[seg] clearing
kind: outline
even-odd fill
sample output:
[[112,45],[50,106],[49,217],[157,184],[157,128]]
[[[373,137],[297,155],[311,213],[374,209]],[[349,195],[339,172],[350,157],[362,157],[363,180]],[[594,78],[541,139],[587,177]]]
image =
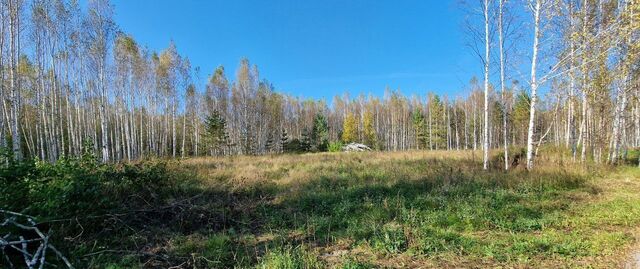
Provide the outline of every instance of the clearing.
[[640,234],[640,168],[628,166],[613,167],[597,165],[580,166],[559,155],[538,158],[536,170],[530,173],[517,166],[507,173],[498,168],[499,158],[494,158],[495,167],[488,171],[482,171],[480,152],[409,151],[399,152],[326,153],[253,157],[245,156],[188,159],[180,161],[147,161],[130,164],[102,165],[85,158],[75,161],[64,160],[52,165],[42,164],[12,170],[25,172],[7,185],[9,209],[20,210],[27,204],[33,205],[24,211],[39,217],[41,229],[48,226],[53,232],[53,242],[62,249],[78,268],[260,268],[442,268],[513,267],[520,268],[559,267],[621,268],[628,265]]
[[216,200],[225,204],[223,220],[212,229],[207,228],[175,235],[163,249],[172,257],[192,257],[188,262],[208,266],[256,266],[269,268],[338,267],[349,268],[372,267],[489,267],[497,266],[534,267],[622,267],[628,259],[630,250],[637,236],[640,219],[640,170],[632,167],[613,168],[603,167],[582,168],[556,158],[543,160],[533,173],[517,168],[510,172],[481,170],[480,154],[469,152],[415,152],[334,153],[256,157],[200,158],[184,161],[182,165],[199,175],[203,190],[212,189],[227,196]]

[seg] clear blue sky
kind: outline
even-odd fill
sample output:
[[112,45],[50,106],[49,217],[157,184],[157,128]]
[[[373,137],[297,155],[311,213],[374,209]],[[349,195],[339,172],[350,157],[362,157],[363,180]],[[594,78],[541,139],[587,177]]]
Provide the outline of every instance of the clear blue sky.
[[240,58],[246,57],[259,67],[261,78],[267,78],[280,91],[297,96],[331,99],[334,95],[349,92],[352,97],[360,93],[382,95],[386,86],[400,90],[404,93],[424,95],[428,91],[455,96],[464,94],[463,88],[472,76],[480,71],[479,62],[465,45],[465,37],[462,27],[463,13],[455,1],[433,0],[392,1],[388,0],[324,0],[320,1],[278,0],[175,1],[171,0],[113,0],[116,21],[122,31],[133,35],[139,43],[159,52],[173,39],[180,53],[188,57],[193,65],[201,68],[200,86],[217,65],[223,65],[232,81]]

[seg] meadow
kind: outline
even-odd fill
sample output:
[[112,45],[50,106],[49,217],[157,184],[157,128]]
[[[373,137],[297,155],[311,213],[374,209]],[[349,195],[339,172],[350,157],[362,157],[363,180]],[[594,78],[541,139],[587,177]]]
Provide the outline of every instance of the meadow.
[[80,268],[459,268],[498,267],[623,268],[637,247],[640,219],[640,169],[632,166],[579,165],[557,152],[540,157],[535,170],[529,172],[517,166],[507,172],[501,170],[499,154],[494,152],[493,169],[482,171],[480,152],[409,151],[405,152],[321,153],[295,155],[211,157],[192,158],[178,161],[150,161],[113,165],[101,165],[89,158],[66,160],[53,164],[23,165],[14,169],[15,181],[22,184],[4,182],[1,200],[10,209],[34,215],[42,226],[52,229],[54,242]]

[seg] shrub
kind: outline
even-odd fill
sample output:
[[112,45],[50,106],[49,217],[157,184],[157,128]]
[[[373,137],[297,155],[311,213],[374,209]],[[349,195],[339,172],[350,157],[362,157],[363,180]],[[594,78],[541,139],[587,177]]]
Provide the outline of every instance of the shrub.
[[190,174],[183,171],[177,171],[164,161],[149,161],[136,163],[116,164],[101,164],[92,155],[85,155],[78,158],[62,158],[54,163],[43,162],[35,160],[27,160],[16,163],[10,163],[6,166],[0,166],[0,208],[32,215],[40,221],[101,215],[126,212],[166,204],[178,191],[194,181],[189,179]]
[[344,145],[343,142],[339,141],[335,141],[337,142],[331,142],[328,147],[328,151],[331,152],[341,152]]
[[630,165],[635,165],[637,166],[640,160],[640,148],[636,148],[634,149],[630,149],[625,152],[624,151],[623,157],[624,163]]
[[[508,152],[509,164],[510,168],[515,168],[521,165],[524,165],[526,161],[526,149],[519,147],[509,147]],[[504,150],[502,149],[499,153],[495,155],[491,158],[490,163],[491,167],[499,169],[504,169]]]
[[310,145],[304,141],[296,138],[286,142],[283,146],[284,152],[289,153],[301,153],[308,152],[310,149]]

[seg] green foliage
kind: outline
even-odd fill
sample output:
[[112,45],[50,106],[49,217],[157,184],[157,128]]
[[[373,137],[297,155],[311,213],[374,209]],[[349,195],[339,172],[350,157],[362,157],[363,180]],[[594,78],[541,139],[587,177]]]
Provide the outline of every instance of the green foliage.
[[308,139],[299,139],[295,138],[288,141],[283,145],[283,149],[285,153],[301,153],[308,152],[309,150],[309,144]]
[[209,147],[212,152],[218,152],[228,147],[228,143],[229,139],[226,129],[226,121],[219,112],[215,109],[205,120],[206,141]]
[[[514,168],[525,164],[526,158],[526,148],[512,146],[508,148],[508,152],[509,164],[510,168]],[[492,168],[499,169],[504,169],[504,151],[502,150],[496,154],[491,157],[490,163]]]
[[344,143],[341,141],[334,141],[336,142],[331,142],[328,147],[328,151],[331,152],[341,152],[344,146]]
[[434,94],[430,94],[429,107],[429,119],[426,119],[426,123],[431,125],[430,130],[429,147],[432,149],[438,149],[446,147],[446,124],[444,120],[445,111],[445,107],[439,96]]
[[312,142],[311,138],[307,129],[303,129],[300,140],[299,148],[297,150],[300,152],[307,152],[311,151],[312,143]]
[[393,223],[383,226],[381,230],[377,230],[374,234],[372,242],[372,247],[375,249],[390,253],[400,253],[406,250],[408,245],[408,241],[406,237],[402,226]]
[[[98,163],[94,156],[85,154],[82,158],[61,158],[55,163],[42,162],[29,160],[0,168],[0,184],[3,188],[0,199],[3,203],[3,208],[36,216],[42,219],[71,217],[86,214],[86,212],[97,215],[123,210],[127,207],[139,203],[144,203],[155,200],[160,201],[168,197],[176,186],[175,180],[183,177],[169,170],[166,162],[148,162],[133,164],[110,165]],[[136,198],[132,200],[129,196],[135,194]],[[128,204],[122,204],[126,200]]]
[[424,149],[428,143],[428,130],[426,130],[427,126],[425,124],[425,119],[422,113],[423,112],[416,108],[412,114],[412,121],[414,132],[418,149]]
[[373,264],[356,260],[350,258],[345,261],[344,261],[341,266],[342,269],[366,269],[375,268],[375,266]]
[[326,119],[323,114],[319,113],[315,116],[313,128],[311,134],[311,151],[318,152],[322,152],[327,151],[328,147],[328,136],[329,134],[328,123]]
[[528,127],[529,116],[530,110],[530,106],[531,98],[528,93],[524,91],[520,91],[517,95],[513,108],[512,117],[512,121],[516,130],[520,135],[521,143],[522,141],[524,145],[524,139],[525,139],[524,135]]
[[[76,258],[100,248],[104,245],[115,244],[109,247],[126,247],[127,241],[126,234],[142,227],[159,225],[158,221],[171,223],[173,218],[168,215],[153,215],[156,209],[165,207],[175,199],[176,195],[183,195],[194,183],[192,174],[175,168],[171,168],[170,164],[162,161],[149,161],[140,163],[106,164],[98,163],[94,156],[86,153],[80,158],[61,158],[56,163],[51,163],[29,160],[0,167],[0,208],[33,216],[44,227],[51,230],[51,242],[56,242],[56,246],[70,257],[78,268],[86,268],[81,260]],[[137,268],[138,260],[120,260],[114,264],[114,259],[96,257],[95,263],[100,263],[99,268]],[[189,222],[182,221],[180,225],[189,226]],[[73,238],[73,244],[67,242]]]
[[285,129],[282,129],[280,140],[280,147],[283,152],[286,152],[287,144],[289,141],[288,133],[287,133]]
[[[256,170],[237,176],[245,181],[240,183],[234,178],[244,167],[225,168],[234,165],[233,161],[204,163],[211,180],[195,186],[194,175],[168,163],[154,161],[130,164],[100,164],[89,154],[77,159],[65,159],[53,164],[30,161],[0,167],[0,202],[9,209],[35,215],[41,221],[52,219],[68,219],[72,220],[51,225],[54,243],[79,235],[75,216],[109,216],[77,220],[83,227],[82,237],[62,250],[71,254],[78,268],[141,268],[149,265],[149,258],[130,254],[144,249],[157,249],[163,259],[153,266],[164,268],[184,263],[186,267],[209,268],[370,268],[399,257],[409,260],[418,256],[447,264],[453,256],[465,261],[482,260],[508,266],[538,267],[537,260],[568,261],[575,259],[594,260],[616,253],[633,241],[631,230],[640,225],[640,185],[627,179],[640,177],[636,167],[613,171],[606,180],[578,170],[541,166],[537,171],[483,171],[477,161],[468,158],[450,159],[414,157],[421,152],[381,157],[379,153],[252,157],[245,160]],[[319,261],[319,256],[337,248],[346,252],[332,261]],[[122,253],[85,256],[102,249],[119,249]],[[511,157],[522,149],[514,148]],[[197,168],[184,162],[189,170]],[[339,141],[328,146],[338,148]],[[295,184],[284,183],[294,178]]]
[[624,152],[622,158],[623,156],[623,162],[626,164],[631,165],[635,165],[637,166],[640,162],[640,148],[636,148],[634,149],[630,149]]
[[212,267],[220,267],[220,265],[228,264],[234,260],[233,255],[234,251],[233,247],[233,243],[229,235],[223,234],[216,234],[208,236],[193,235],[176,237],[172,243],[172,251],[174,255],[185,257],[193,257],[197,262],[199,267],[211,268]]
[[323,264],[317,259],[317,256],[309,252],[304,247],[294,247],[286,246],[267,251],[269,252],[262,258],[260,263],[256,268],[271,269],[303,269],[324,268]]

